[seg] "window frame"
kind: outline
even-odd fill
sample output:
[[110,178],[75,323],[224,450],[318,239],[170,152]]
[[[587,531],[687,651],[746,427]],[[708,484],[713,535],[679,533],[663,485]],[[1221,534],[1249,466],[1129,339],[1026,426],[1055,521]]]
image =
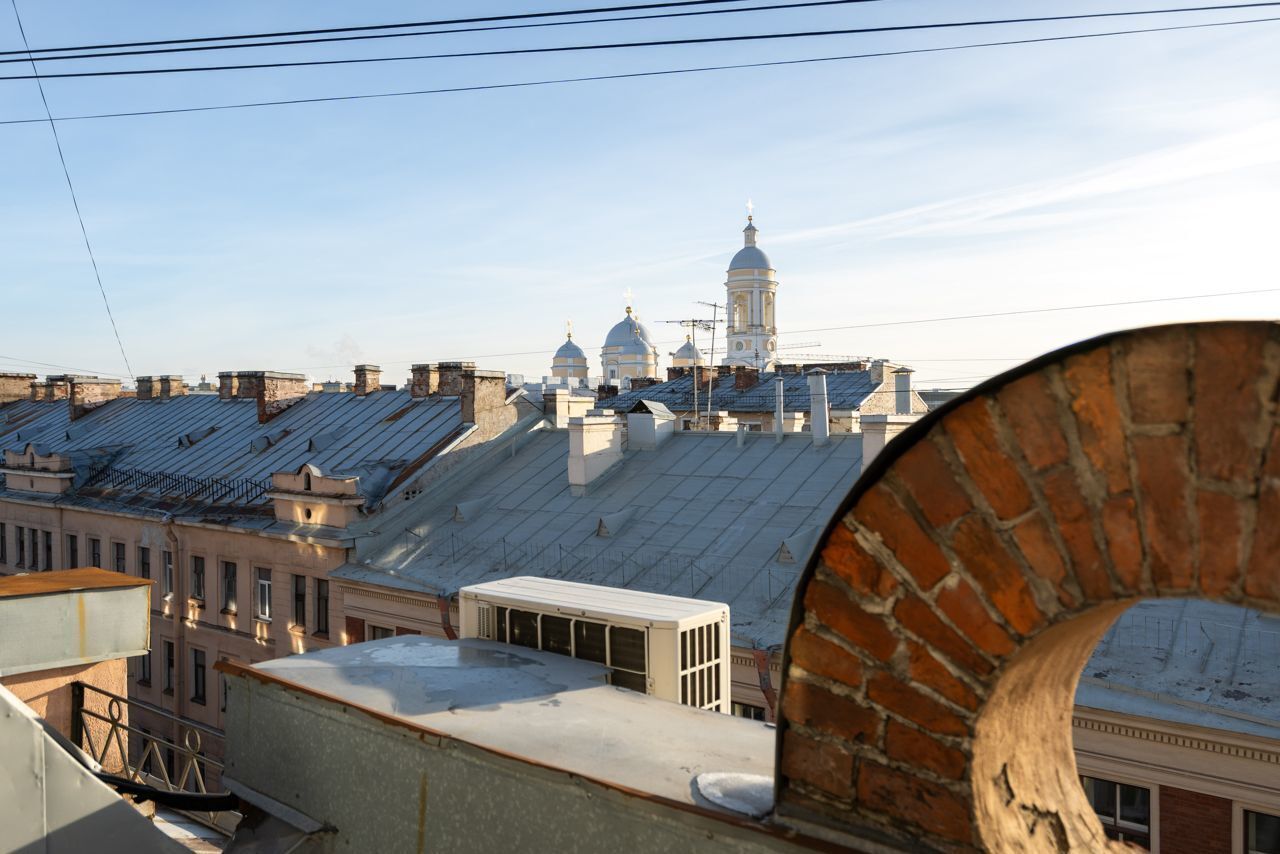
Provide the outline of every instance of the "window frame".
[[[29,568],[33,571],[40,571],[40,531],[36,528],[28,528],[30,559]],[[50,567],[45,567],[46,571]]]
[[205,558],[201,555],[190,555],[191,587],[188,598],[198,603],[200,607],[204,607],[206,596]]
[[167,600],[171,600],[174,594],[174,555],[171,550],[163,549],[161,553],[162,564],[161,569],[161,593],[163,598]]
[[70,569],[78,568],[79,564],[79,534],[74,532],[67,532],[64,537],[64,564],[65,568]]
[[148,649],[144,654],[140,656],[139,673],[137,680],[137,684],[148,687],[151,685],[152,675],[152,663],[151,661],[152,651]]
[[206,683],[207,671],[206,667],[207,657],[203,649],[192,646],[191,651],[192,675],[191,694],[190,701],[205,706],[207,702]]
[[124,574],[128,574],[127,557],[127,546],[123,541],[110,541],[112,562],[112,570],[118,573]]
[[304,574],[291,574],[292,613],[291,618],[291,626],[306,631],[307,601],[307,578]]
[[26,568],[26,545],[25,530],[23,526],[15,525],[15,541],[16,545],[15,560],[14,566],[17,568]]
[[176,651],[174,642],[170,640],[162,640],[162,646],[164,657],[164,669],[165,667],[163,693],[167,695],[173,695],[175,691],[175,668],[176,664],[175,659]]
[[221,598],[221,613],[234,616],[238,613],[238,564],[234,561],[220,560],[221,574],[220,594]]
[[270,623],[272,619],[271,598],[272,594],[272,572],[271,568],[255,567],[255,576],[254,619],[260,622]]
[[101,537],[88,537],[89,545],[90,565],[94,567],[101,568]]
[[[1152,844],[1157,815],[1155,805],[1158,795],[1158,787],[1149,783],[1142,784],[1118,780],[1108,777],[1098,777],[1091,774],[1080,772],[1079,778],[1087,800],[1098,818],[1108,839],[1115,841],[1127,841],[1138,842],[1150,851]],[[1145,828],[1135,822],[1121,819],[1122,787],[1147,791],[1147,821]],[[1113,815],[1109,816],[1102,814],[1090,799],[1088,790],[1085,786],[1085,779],[1112,786]]]
[[327,579],[316,579],[315,607],[316,629],[314,635],[328,638],[330,620],[329,583]]
[[138,576],[143,579],[151,580],[151,572],[150,555],[151,551],[150,547],[142,546],[138,546],[136,552],[136,557],[138,569]]

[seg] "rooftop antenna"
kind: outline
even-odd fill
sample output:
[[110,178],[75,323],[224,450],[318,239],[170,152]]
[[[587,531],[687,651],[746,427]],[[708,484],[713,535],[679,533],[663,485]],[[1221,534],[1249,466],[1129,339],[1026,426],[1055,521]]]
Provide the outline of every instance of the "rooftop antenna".
[[718,322],[718,312],[721,307],[728,308],[714,302],[696,301],[701,305],[713,307],[712,334],[711,350],[708,357],[707,374],[707,423],[709,428],[711,422],[711,408],[713,393],[712,387],[715,365],[714,355],[715,345],[715,333]]
[[[697,318],[691,319],[665,320],[659,322],[679,325],[690,330],[689,338],[696,351],[696,333],[698,329],[712,332],[714,338],[715,320],[709,320]],[[699,417],[698,388],[696,370],[697,365],[694,365],[692,386],[693,394],[694,429],[698,429]],[[674,357],[674,353],[670,354]]]

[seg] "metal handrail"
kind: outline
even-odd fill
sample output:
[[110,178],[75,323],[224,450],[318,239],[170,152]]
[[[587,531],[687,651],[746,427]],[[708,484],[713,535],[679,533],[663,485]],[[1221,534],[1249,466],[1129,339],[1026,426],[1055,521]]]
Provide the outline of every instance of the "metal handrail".
[[[202,753],[208,745],[221,741],[225,737],[218,730],[180,717],[151,704],[123,697],[88,684],[78,682],[72,684],[72,741],[82,748],[95,762],[105,767],[121,767],[124,779],[168,791],[204,794],[226,793],[226,789],[219,786],[211,790],[208,782],[220,783],[225,764]],[[125,711],[134,707],[163,718],[176,726],[177,742],[162,735],[147,732],[125,720]],[[235,813],[189,812],[190,817],[217,830],[229,833],[238,819]],[[85,702],[86,692],[106,699],[106,714],[87,708]],[[172,775],[165,754],[165,749],[173,751],[174,767]],[[102,728],[91,723],[106,724],[106,730],[95,737],[94,730]]]

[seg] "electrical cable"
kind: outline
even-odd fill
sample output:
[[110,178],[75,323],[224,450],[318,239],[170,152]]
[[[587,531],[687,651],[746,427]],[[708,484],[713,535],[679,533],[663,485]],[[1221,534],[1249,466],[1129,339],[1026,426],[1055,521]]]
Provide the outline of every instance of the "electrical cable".
[[[879,2],[879,0],[804,0],[804,2],[781,3],[759,6],[702,10],[689,12],[675,12],[568,21],[559,21],[409,32],[401,32],[275,41],[222,44],[143,50],[71,54],[34,58],[39,62],[196,52],[206,51],[347,42],[423,36],[461,34],[591,24],[600,24],[742,13]],[[28,61],[20,58],[0,59],[0,64]]]
[[[1159,10],[984,20],[789,32],[576,45],[570,45],[398,56],[250,63],[225,65],[46,73],[39,76],[43,79],[62,79],[196,73],[362,64],[502,56],[552,54],[587,51],[626,50],[638,48],[737,43],[869,34],[1066,21],[1110,17],[1194,12],[1231,7],[1182,7]],[[0,75],[0,81],[36,79],[34,75]],[[1280,0],[1240,5],[1254,7],[1280,7]],[[1219,25],[1244,22],[1212,22]],[[1198,25],[1187,25],[1180,28],[1191,29]],[[1149,30],[1179,29],[1172,27]],[[1214,25],[1207,23],[1197,26],[1204,27]]]
[[[832,56],[658,70],[650,71],[502,83],[338,96],[326,96],[205,106],[61,116],[54,121],[74,121],[179,114],[296,105],[485,91],[689,74],[858,60],[1076,40],[1264,23],[1280,22],[1280,16],[1242,20],[1034,38]],[[28,124],[47,121],[43,118],[0,120],[0,125]]]
[[[133,375],[107,296],[81,211],[54,120],[38,73],[33,62],[32,68],[35,78],[53,136],[64,176],[69,190],[82,235],[107,314],[128,374],[131,379]],[[17,5],[17,0],[10,0],[21,36],[25,46],[27,41]]]

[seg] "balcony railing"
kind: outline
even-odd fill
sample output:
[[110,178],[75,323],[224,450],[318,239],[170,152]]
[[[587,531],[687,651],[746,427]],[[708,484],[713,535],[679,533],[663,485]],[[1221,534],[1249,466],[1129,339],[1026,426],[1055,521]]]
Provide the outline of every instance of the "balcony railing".
[[[105,770],[133,782],[176,793],[211,794],[225,793],[221,780],[224,764],[216,758],[225,755],[223,734],[212,728],[181,718],[150,704],[125,698],[78,681],[72,685],[71,739]],[[229,835],[241,818],[237,812],[184,812],[192,818]],[[166,729],[166,733],[155,732],[141,726],[134,719],[137,712],[157,729]]]

